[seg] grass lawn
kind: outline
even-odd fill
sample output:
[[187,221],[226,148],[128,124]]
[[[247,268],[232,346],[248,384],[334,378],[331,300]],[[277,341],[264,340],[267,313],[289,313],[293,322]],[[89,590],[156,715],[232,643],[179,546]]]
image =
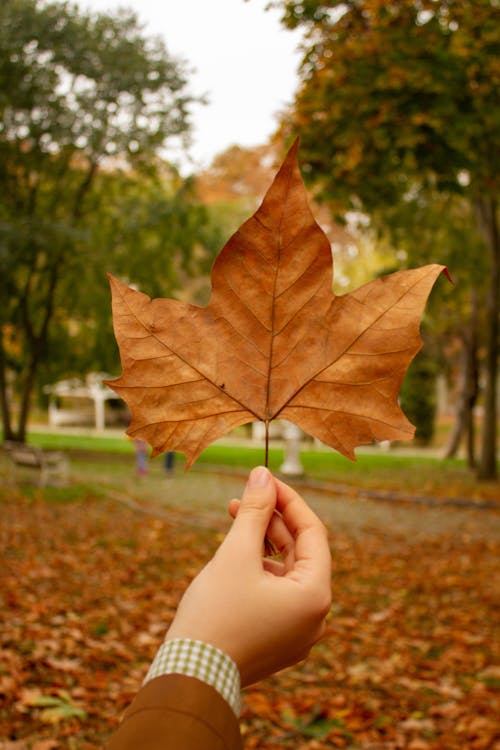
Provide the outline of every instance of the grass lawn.
[[[349,494],[358,490],[367,491],[372,490],[446,498],[464,498],[476,501],[500,501],[500,484],[496,482],[479,482],[461,459],[442,460],[431,453],[413,452],[411,446],[385,450],[370,448],[360,448],[357,453],[357,461],[353,462],[333,451],[305,449],[301,453],[301,459],[307,480],[339,486]],[[29,437],[29,443],[51,450],[66,450],[78,455],[99,458],[99,462],[118,460],[133,461],[133,443],[120,436],[98,436],[33,432]],[[228,471],[245,471],[263,462],[264,452],[261,447],[234,442],[229,437],[227,442],[213,444],[204,451],[190,471],[197,472],[215,467]],[[283,460],[283,448],[278,445],[270,448],[269,465],[272,471],[278,472]],[[177,455],[177,471],[185,464],[182,454]],[[161,458],[156,458],[151,465],[161,467]]]

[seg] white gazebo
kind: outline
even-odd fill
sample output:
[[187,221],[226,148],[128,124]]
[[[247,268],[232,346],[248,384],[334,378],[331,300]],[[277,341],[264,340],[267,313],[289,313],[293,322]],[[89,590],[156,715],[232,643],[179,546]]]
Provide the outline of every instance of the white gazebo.
[[83,425],[93,425],[98,430],[104,430],[106,426],[123,420],[126,413],[125,407],[111,410],[106,408],[106,402],[121,402],[120,397],[106,385],[103,381],[112,377],[104,373],[89,373],[84,380],[78,378],[60,381],[44,389],[49,395],[48,419],[51,426]]

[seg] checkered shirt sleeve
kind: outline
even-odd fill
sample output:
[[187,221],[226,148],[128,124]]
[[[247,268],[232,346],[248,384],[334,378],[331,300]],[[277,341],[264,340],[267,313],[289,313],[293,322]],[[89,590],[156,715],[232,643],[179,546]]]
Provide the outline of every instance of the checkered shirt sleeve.
[[196,640],[178,638],[166,641],[161,645],[153,661],[144,681],[145,683],[160,675],[176,673],[194,677],[208,684],[218,691],[231,707],[238,718],[241,711],[240,678],[238,668],[231,658],[222,651],[209,644]]

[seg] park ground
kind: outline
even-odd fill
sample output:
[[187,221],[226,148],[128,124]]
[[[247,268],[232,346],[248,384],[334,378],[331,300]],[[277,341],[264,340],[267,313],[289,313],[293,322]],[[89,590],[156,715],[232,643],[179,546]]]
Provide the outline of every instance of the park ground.
[[[500,671],[498,656],[498,555],[500,539],[499,484],[475,482],[461,462],[440,462],[433,456],[367,452],[354,464],[312,452],[303,455],[307,478],[294,482],[329,529],[333,559],[333,603],[327,635],[304,663],[244,691],[242,725],[246,748],[309,750],[344,748],[351,750],[500,750],[498,731]],[[187,584],[217,547],[228,528],[227,500],[240,495],[248,468],[262,459],[249,447],[214,446],[187,474],[178,460],[173,478],[164,476],[161,458],[152,462],[147,477],[136,478],[130,445],[86,443],[80,439],[69,445],[71,480],[69,486],[38,488],[32,477],[14,473],[5,456],[0,455],[0,750],[88,750],[102,748],[142,680]],[[34,437],[48,447],[62,447],[48,435]],[[278,449],[271,453],[271,467],[277,470],[281,457]]]

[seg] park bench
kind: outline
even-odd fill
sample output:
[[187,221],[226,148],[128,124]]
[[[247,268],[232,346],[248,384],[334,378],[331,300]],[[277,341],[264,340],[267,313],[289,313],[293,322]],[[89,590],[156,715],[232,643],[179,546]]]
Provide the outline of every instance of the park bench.
[[53,451],[46,451],[36,447],[22,443],[11,441],[4,441],[3,447],[11,462],[13,471],[20,469],[30,469],[38,471],[38,485],[42,487],[50,484],[55,485],[62,485],[67,484],[69,468],[69,462],[67,457],[64,453]]

